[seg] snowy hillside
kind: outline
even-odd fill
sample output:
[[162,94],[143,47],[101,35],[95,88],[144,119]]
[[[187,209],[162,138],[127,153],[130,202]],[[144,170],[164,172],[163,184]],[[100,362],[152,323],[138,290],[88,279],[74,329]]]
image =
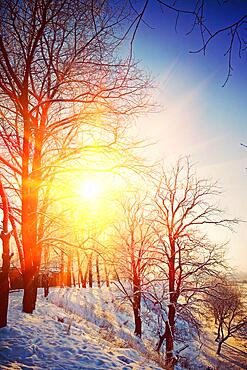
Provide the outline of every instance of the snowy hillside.
[[[159,357],[154,349],[157,338],[155,331],[155,320],[146,321],[142,340],[133,335],[134,327],[131,308],[119,298],[119,294],[115,289],[97,288],[89,289],[67,288],[59,289],[52,289],[47,300],[43,296],[41,290],[38,298],[37,307],[33,315],[22,313],[22,291],[10,293],[9,318],[8,327],[0,329],[0,369],[27,370],[39,370],[43,369],[54,370],[114,369],[118,370],[156,370],[164,368],[163,354]],[[188,330],[186,344],[190,344],[182,353],[180,365],[176,365],[175,370],[188,369],[194,370],[233,369],[246,369],[245,364],[246,357],[243,351],[238,350],[232,351],[230,347],[225,347],[223,356],[219,359],[215,354],[216,344],[211,336],[204,336],[204,346],[200,348],[197,342],[193,343]],[[180,322],[180,330],[186,329],[186,325]],[[176,347],[182,346],[177,343]]]
[[[10,295],[9,326],[0,330],[0,369],[48,369],[53,370],[66,369],[120,369],[124,370],[131,369],[161,369],[158,365],[144,357],[146,351],[143,345],[131,333],[127,326],[129,319],[124,312],[119,312],[118,317],[115,316],[115,310],[111,301],[111,295],[105,291],[99,294],[97,289],[92,291],[85,290],[85,296],[77,294],[77,290],[68,290],[64,289],[51,292],[49,298],[49,302],[40,296],[37,303],[37,308],[32,316],[21,312],[21,302],[22,292],[15,292]],[[120,320],[124,321],[122,327],[118,324]],[[85,297],[85,302],[79,302]],[[143,350],[143,356],[139,352]],[[104,310],[108,307],[107,312]],[[132,349],[133,347],[140,350]]]

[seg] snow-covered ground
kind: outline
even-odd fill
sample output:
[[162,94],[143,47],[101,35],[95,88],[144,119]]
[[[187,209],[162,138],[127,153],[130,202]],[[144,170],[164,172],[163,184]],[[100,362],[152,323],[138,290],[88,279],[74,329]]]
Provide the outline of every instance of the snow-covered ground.
[[[83,294],[78,294],[79,290],[59,289],[51,292],[48,301],[39,296],[36,309],[33,315],[26,314],[21,312],[21,302],[22,292],[15,292],[10,294],[10,301],[8,327],[0,329],[0,369],[48,369],[52,370],[87,369],[120,369],[124,370],[133,369],[161,369],[161,367],[146,357],[150,355],[140,340],[133,336],[127,325],[130,319],[125,312],[117,311],[111,300],[111,292],[106,290],[90,289],[82,290]],[[123,322],[119,325],[119,320]]]
[[[141,341],[132,334],[134,327],[131,308],[120,301],[116,290],[104,288],[98,289],[59,288],[51,290],[48,299],[43,298],[41,291],[38,298],[37,308],[32,316],[21,312],[22,291],[10,293],[9,318],[7,327],[0,330],[0,369],[20,369],[27,370],[50,369],[48,370],[107,369],[125,370],[134,369],[143,370],[164,368],[164,362],[161,354],[160,358],[154,350],[154,345],[157,340],[154,323],[149,320],[148,325],[144,325],[144,335]],[[183,352],[183,365],[176,365],[176,370],[187,368],[193,370],[208,369],[247,369],[246,354],[242,349],[225,345],[220,358],[215,355],[216,345],[213,339],[213,333],[208,332],[203,339],[205,346],[199,349],[198,343],[191,343],[191,333],[188,333],[186,342],[190,346]],[[186,325],[180,322],[181,327],[186,330]]]

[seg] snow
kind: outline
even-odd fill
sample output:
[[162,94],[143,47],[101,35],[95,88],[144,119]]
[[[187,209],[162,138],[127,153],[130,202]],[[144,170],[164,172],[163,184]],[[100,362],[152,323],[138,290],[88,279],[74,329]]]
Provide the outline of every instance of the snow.
[[[144,334],[141,340],[133,335],[134,326],[131,307],[124,301],[116,289],[100,288],[80,288],[53,288],[47,299],[43,298],[41,289],[38,296],[37,307],[32,315],[26,314],[21,311],[22,291],[10,293],[8,327],[0,329],[0,369],[41,370],[45,369],[54,370],[101,369],[132,370],[156,370],[164,368],[164,359],[163,354],[159,355],[153,350],[157,341],[156,324],[157,317],[143,310],[143,322]],[[218,357],[215,353],[217,345],[214,341],[214,334],[209,324],[200,340],[205,344],[201,347],[193,335],[193,331],[184,320],[178,320],[177,325],[182,336],[181,341],[176,343],[176,349],[182,348],[186,345],[189,346],[180,353],[180,365],[175,366],[176,370],[188,369],[192,370],[235,369],[247,369],[247,362],[246,347],[231,341],[222,347],[222,356]]]
[[39,295],[36,309],[32,315],[21,313],[21,304],[22,292],[15,292],[10,294],[10,303],[8,327],[0,329],[0,369],[42,369],[57,370],[62,369],[66,370],[73,369],[119,369],[123,370],[136,369],[162,369],[148,358],[149,354],[142,341],[131,334],[131,330],[126,326],[131,319],[123,310],[121,314],[121,309],[117,310],[112,300],[111,292],[106,290],[90,289],[81,290],[73,289],[55,289],[50,293],[48,301]]
[[224,343],[222,347],[221,356],[216,355],[217,344],[215,340],[217,333],[214,329],[213,331],[209,324],[205,329],[202,340],[203,340],[203,347],[200,356],[200,361],[204,369],[213,370],[213,369],[226,370],[238,370],[247,369],[247,353],[246,351],[247,347],[247,343],[243,341],[233,338],[229,338],[226,343]]

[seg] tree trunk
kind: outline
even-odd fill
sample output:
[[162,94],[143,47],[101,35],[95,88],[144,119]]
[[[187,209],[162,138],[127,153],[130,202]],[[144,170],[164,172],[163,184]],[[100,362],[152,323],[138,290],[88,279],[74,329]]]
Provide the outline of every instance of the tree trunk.
[[105,277],[106,287],[109,288],[109,274],[107,270],[107,267],[105,259],[104,261],[104,265]]
[[23,312],[28,313],[32,313],[35,307],[34,300],[35,300],[34,277],[34,273],[33,254],[35,247],[36,241],[35,228],[33,224],[33,217],[30,216],[30,201],[31,203],[30,195],[28,171],[28,158],[25,169],[23,163],[22,196],[22,240],[24,255],[24,262],[25,268],[23,272],[23,284],[24,288],[23,303]]
[[3,261],[2,266],[2,270],[0,274],[0,328],[5,327],[7,324],[8,305],[9,299],[9,277],[10,263],[11,257],[8,252],[7,254],[6,252],[9,248],[9,244],[10,234],[9,234],[4,235],[2,232],[1,237],[3,244],[3,248],[4,252],[2,255],[2,259]]
[[80,284],[82,281],[82,273],[80,259],[79,252],[80,251],[76,250],[77,261],[78,273],[78,285],[80,288]]
[[134,334],[139,337],[141,338],[142,330],[142,322],[140,314],[140,309],[136,307],[133,304],[134,319],[135,323],[135,327]]
[[22,273],[23,273],[25,269],[23,252],[21,242],[17,231],[16,224],[15,220],[11,212],[9,214],[9,218],[12,228],[12,234],[15,240],[15,242],[18,252],[20,264],[21,269]]
[[166,324],[168,326],[167,330],[166,341],[166,364],[170,370],[174,368],[174,356],[173,352],[174,348],[174,339],[172,330],[168,321]]
[[217,332],[217,336],[215,340],[216,342],[220,342],[219,341],[221,337],[220,333],[221,331],[221,325],[222,327],[221,323],[219,323]]
[[0,197],[2,202],[3,214],[3,228],[0,237],[2,240],[3,253],[2,256],[2,270],[0,274],[0,328],[7,325],[8,306],[9,298],[9,280],[10,260],[11,260],[9,244],[11,234],[8,230],[9,214],[9,210],[7,198],[6,194],[4,190],[2,183],[0,179]]
[[217,355],[220,355],[223,342],[225,341],[221,340],[220,340],[218,344],[217,353]]
[[169,325],[168,327],[168,323],[166,320],[165,326],[165,330],[164,334],[160,335],[159,337],[159,341],[157,345],[156,351],[159,353],[161,347],[163,343],[166,338],[167,332]]
[[174,367],[174,353],[173,355],[174,347],[174,339],[175,325],[176,303],[177,299],[175,289],[175,243],[172,239],[171,242],[171,256],[169,260],[169,302],[170,300],[168,307],[168,318],[166,334],[166,363],[172,370]]
[[76,281],[74,272],[72,272],[72,276],[73,286],[76,287]]
[[71,272],[72,268],[72,257],[71,253],[68,253],[67,269],[67,284],[65,284],[69,287],[73,286],[72,285],[72,270]]
[[28,175],[23,177],[22,203],[22,240],[24,255],[24,263],[25,267],[23,273],[23,283],[24,287],[23,304],[23,312],[32,313],[35,307],[35,286],[34,277],[35,273],[34,260],[34,256],[36,245],[36,237],[35,226],[33,223],[34,216],[30,214],[33,208],[30,204],[31,202],[30,189],[28,184],[30,180],[29,181]]
[[33,302],[33,307],[35,308],[33,308],[35,311],[37,298],[38,291],[39,275],[39,270],[37,270],[34,275],[34,284],[33,291],[34,289]]
[[85,272],[84,276],[83,277],[82,270],[80,270],[81,272],[81,280],[82,288],[86,288],[87,281],[88,269],[88,267]]
[[21,229],[22,241],[24,256],[23,286],[24,286],[23,305],[23,312],[29,313],[33,313],[33,262],[31,248],[33,248],[33,224],[31,227],[29,218],[30,212],[30,206],[29,202],[30,192],[29,164],[30,159],[31,137],[31,132],[29,119],[28,112],[28,90],[27,86],[23,86],[22,99],[23,112],[24,132],[23,142],[22,165],[22,192],[21,196],[22,204],[22,210]]
[[89,256],[88,265],[88,275],[89,287],[92,288],[93,286],[93,279],[92,264],[92,252]]
[[48,296],[49,292],[49,285],[47,284],[44,288],[44,297],[46,298]]
[[34,298],[35,294],[34,285],[34,275],[32,269],[29,268],[28,271],[26,268],[23,274],[23,284],[24,288],[23,303],[23,312],[28,313],[33,313],[34,307]]
[[175,316],[175,302],[171,302],[168,307],[168,320],[167,324],[168,326],[166,336],[166,363],[170,366],[171,362],[172,364],[174,345],[174,336]]
[[61,251],[61,256],[60,271],[60,284],[59,282],[60,287],[64,287],[64,253],[65,252]]
[[221,354],[222,344],[228,339],[230,335],[228,335],[224,337],[224,336],[222,333],[221,339],[218,344],[217,353],[216,351],[217,355],[220,355]]
[[96,266],[97,282],[98,288],[102,287],[101,286],[100,274],[99,263],[99,257],[100,256],[96,255]]
[[47,297],[49,293],[49,277],[47,272],[45,272],[42,276],[42,283],[44,290],[44,297]]
[[134,334],[139,337],[141,337],[142,333],[142,329],[141,310],[141,293],[140,280],[136,277],[134,275],[133,288],[133,309],[134,315],[135,327]]
[[[40,121],[31,119],[29,109],[28,73],[26,74],[24,79],[21,100],[23,111],[22,113],[24,126],[24,131],[22,157],[22,192],[21,196],[22,202],[22,219],[21,228],[25,270],[23,273],[24,288],[23,303],[23,311],[27,313],[32,313],[35,308],[37,293],[37,281],[40,267],[41,255],[41,250],[37,243],[38,223],[38,212],[39,190],[39,186],[41,182],[41,167],[42,149],[45,125],[47,121],[47,107],[43,105]],[[32,127],[35,126],[35,134],[33,139],[32,135]],[[33,142],[33,152],[31,150]]]
[[[8,304],[9,302],[9,272],[7,271],[1,271],[0,276],[0,328],[5,327],[7,324]],[[8,263],[5,257],[5,264]]]
[[76,282],[74,270],[74,255],[72,250],[71,255],[71,285],[73,284],[74,287],[76,287]]
[[43,279],[44,297],[47,297],[49,293],[49,269],[48,265],[49,257],[49,246],[45,246],[44,251],[44,273],[42,277]]

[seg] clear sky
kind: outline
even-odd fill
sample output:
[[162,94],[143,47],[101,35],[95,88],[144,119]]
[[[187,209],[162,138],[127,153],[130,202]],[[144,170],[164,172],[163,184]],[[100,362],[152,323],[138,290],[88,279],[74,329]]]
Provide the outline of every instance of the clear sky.
[[[175,15],[166,11],[164,15],[155,1],[150,1],[144,18],[151,27],[141,24],[135,39],[134,48],[136,58],[142,61],[142,65],[149,70],[156,78],[158,85],[156,100],[162,107],[161,112],[150,115],[138,121],[139,130],[142,136],[157,142],[149,151],[149,155],[156,159],[164,158],[167,163],[177,159],[179,155],[191,155],[192,161],[197,163],[200,174],[218,180],[224,191],[222,203],[228,214],[232,216],[247,220],[247,148],[242,147],[240,143],[247,143],[247,70],[246,65],[247,52],[240,60],[237,56],[236,47],[233,62],[233,75],[223,89],[222,85],[227,75],[227,59],[224,55],[226,48],[226,37],[220,37],[211,44],[205,56],[201,54],[190,54],[189,51],[198,49],[201,45],[198,33],[184,35],[190,28],[191,23],[189,17],[181,17],[176,32],[174,27],[175,21]],[[230,235],[225,230],[220,232],[220,238],[224,240],[231,238],[229,245],[228,258],[233,266],[240,271],[247,272],[247,223],[235,227],[235,233]],[[217,1],[213,1],[207,15],[213,28],[215,24],[222,26],[238,18],[239,14],[247,13],[247,1],[234,1],[234,7],[229,1],[224,8],[218,6]]]

